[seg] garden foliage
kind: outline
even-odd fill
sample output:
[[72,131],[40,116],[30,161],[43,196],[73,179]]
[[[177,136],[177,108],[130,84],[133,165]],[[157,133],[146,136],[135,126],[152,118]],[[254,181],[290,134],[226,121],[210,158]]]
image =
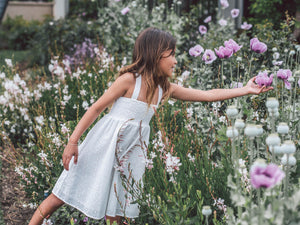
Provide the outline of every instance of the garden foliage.
[[[13,165],[25,190],[32,200],[27,206],[34,207],[49,194],[62,170],[61,155],[72,131],[86,110],[101,96],[114,80],[119,69],[130,62],[130,52],[137,34],[146,27],[155,26],[171,32],[177,39],[178,68],[172,81],[184,86],[206,90],[214,88],[233,88],[245,84],[252,77],[258,75],[263,83],[272,76],[274,90],[257,96],[248,96],[220,102],[208,103],[192,103],[166,99],[157,112],[151,123],[152,130],[150,143],[147,150],[148,156],[143,191],[136,198],[141,207],[140,217],[135,220],[127,220],[131,224],[203,224],[208,221],[212,224],[284,224],[300,223],[298,212],[300,206],[299,185],[299,153],[300,123],[297,119],[300,115],[299,89],[300,83],[300,47],[291,41],[292,19],[282,24],[282,30],[275,31],[269,23],[259,25],[253,34],[248,28],[237,33],[234,27],[234,18],[222,18],[222,12],[212,21],[206,18],[200,25],[207,27],[199,32],[196,13],[192,10],[190,15],[181,17],[171,11],[165,19],[162,15],[165,10],[162,4],[153,9],[151,16],[144,8],[144,1],[134,1],[127,4],[115,0],[109,7],[99,9],[99,16],[96,21],[85,23],[79,19],[71,23],[64,21],[49,21],[42,26],[48,37],[42,36],[36,46],[46,45],[40,50],[42,55],[49,49],[56,50],[44,59],[48,66],[32,74],[29,79],[17,70],[13,61],[6,59],[6,65],[0,69],[0,117],[2,122],[1,143],[2,147],[11,149],[11,153],[6,159],[17,163]],[[272,180],[272,185],[251,186],[254,161],[262,157],[267,164],[259,164],[264,168],[271,163],[283,168],[285,178]],[[87,218],[79,212],[69,207],[62,207],[51,219],[60,224],[98,224],[98,222]],[[283,146],[284,140],[291,140],[296,150],[292,153],[284,153],[284,149],[275,156],[275,148],[270,141],[270,134],[277,132]],[[242,128],[242,123],[259,125],[263,132],[254,136]],[[278,100],[278,108],[270,108],[270,96]],[[288,132],[282,133],[278,128],[283,121],[288,125]],[[84,30],[82,36],[78,37],[72,30]],[[99,35],[97,40],[94,35],[96,29]],[[64,46],[68,46],[69,51],[63,51]],[[60,42],[56,42],[56,37],[61,37]],[[134,193],[129,184],[128,191]],[[262,172],[253,175],[266,175]],[[107,113],[108,108],[100,117]]]

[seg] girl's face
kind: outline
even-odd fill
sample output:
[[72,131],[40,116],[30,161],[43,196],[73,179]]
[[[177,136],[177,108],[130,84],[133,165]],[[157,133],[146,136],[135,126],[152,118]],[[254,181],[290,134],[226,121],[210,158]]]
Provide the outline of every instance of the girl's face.
[[174,71],[175,67],[177,63],[177,61],[175,57],[175,50],[173,54],[171,49],[163,53],[162,57],[159,62],[159,68],[161,72],[165,75],[171,78]]

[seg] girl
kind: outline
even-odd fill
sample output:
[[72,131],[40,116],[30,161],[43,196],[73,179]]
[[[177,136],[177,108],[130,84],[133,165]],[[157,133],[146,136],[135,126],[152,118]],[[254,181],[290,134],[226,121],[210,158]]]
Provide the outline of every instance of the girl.
[[[161,100],[169,97],[189,101],[219,101],[249,94],[257,94],[268,91],[273,88],[260,87],[254,83],[255,77],[250,80],[245,87],[232,89],[216,89],[204,91],[182,87],[168,81],[172,74],[177,63],[175,55],[176,40],[168,33],[155,28],[148,28],[141,32],[135,43],[132,60],[132,64],[120,70],[119,76],[111,86],[86,112],[74,130],[63,153],[63,164],[65,169],[58,180],[51,194],[43,201],[34,214],[29,224],[32,225],[41,224],[44,218],[48,218],[53,212],[65,203],[78,209],[91,218],[100,219],[106,216],[110,221],[120,223],[121,216],[132,218],[138,217],[139,212],[138,205],[131,203],[133,199],[123,188],[120,173],[137,181],[141,181],[144,172],[145,164],[144,156],[146,151],[140,146],[141,140],[147,145],[150,131],[149,122]],[[106,107],[112,103],[114,104],[110,112],[106,115],[94,126],[80,146],[77,145],[80,137]]]

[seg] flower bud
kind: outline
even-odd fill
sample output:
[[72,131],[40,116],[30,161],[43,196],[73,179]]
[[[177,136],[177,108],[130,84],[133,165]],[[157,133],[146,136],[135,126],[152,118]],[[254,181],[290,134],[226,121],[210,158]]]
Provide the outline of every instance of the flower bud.
[[266,138],[266,142],[268,146],[275,146],[280,144],[280,139],[277,133],[273,133],[271,134]]
[[226,135],[226,136],[230,138],[234,138],[238,136],[239,135],[238,130],[230,126],[227,128]]
[[208,216],[212,214],[212,210],[211,210],[210,206],[203,206],[202,213],[204,216]]
[[296,159],[292,154],[287,157],[287,153],[286,155],[285,153],[281,159],[281,164],[285,166],[288,165],[292,166],[296,165]]
[[296,147],[293,141],[287,140],[288,141],[284,141],[284,142],[281,146],[281,151],[285,154],[290,154],[295,153],[296,149]]
[[287,123],[282,123],[284,122],[280,123],[279,124],[277,128],[277,132],[280,134],[287,134],[289,131],[289,125],[288,127]]
[[232,105],[230,107],[229,105],[226,111],[227,116],[231,118],[233,118],[238,115],[238,108],[237,110],[236,106]]
[[272,108],[270,109],[278,108],[279,104],[278,100],[276,98],[270,97],[272,98],[267,98],[267,100],[266,104],[267,108]]
[[250,137],[254,137],[258,135],[258,130],[256,126],[257,125],[251,124],[247,124],[245,129],[244,131],[245,135],[249,136]]
[[244,128],[245,126],[245,124],[243,120],[241,119],[236,119],[234,126],[235,128],[240,129]]

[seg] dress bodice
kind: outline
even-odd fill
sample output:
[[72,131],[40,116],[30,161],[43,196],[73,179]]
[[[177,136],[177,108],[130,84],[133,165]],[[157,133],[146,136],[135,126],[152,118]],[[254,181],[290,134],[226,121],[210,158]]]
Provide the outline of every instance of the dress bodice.
[[118,98],[115,102],[108,115],[116,119],[123,120],[128,120],[133,119],[132,122],[134,123],[138,123],[142,120],[142,124],[149,124],[150,121],[154,113],[154,108],[155,110],[158,106],[161,100],[163,91],[161,87],[159,86],[158,85],[159,91],[158,101],[156,105],[151,104],[150,106],[145,102],[138,100],[137,99],[140,93],[142,76],[140,75],[136,78],[136,82],[134,91],[131,97],[132,98],[122,97]]

